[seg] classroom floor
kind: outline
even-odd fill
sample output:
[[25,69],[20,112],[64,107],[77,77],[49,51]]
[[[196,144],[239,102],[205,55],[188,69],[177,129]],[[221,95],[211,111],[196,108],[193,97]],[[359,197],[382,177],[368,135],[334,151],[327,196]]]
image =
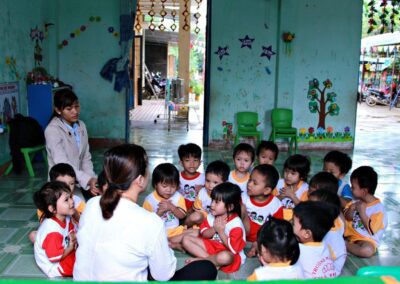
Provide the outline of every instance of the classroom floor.
[[[398,189],[400,182],[400,155],[398,150],[400,139],[400,109],[393,109],[390,113],[387,107],[379,106],[371,108],[364,105],[359,108],[355,147],[353,152],[347,152],[353,157],[353,169],[362,165],[369,165],[374,167],[379,174],[379,183],[376,195],[382,199],[387,211],[389,219],[389,225],[379,249],[379,253],[369,259],[360,259],[349,255],[343,271],[343,275],[354,275],[358,268],[369,265],[400,266],[400,218],[399,207],[400,193]],[[27,237],[29,232],[38,226],[36,211],[32,202],[32,193],[40,187],[46,179],[46,171],[42,163],[36,163],[34,167],[36,171],[36,178],[29,178],[26,173],[20,176],[12,174],[6,177],[0,177],[0,278],[45,278],[36,265],[33,256],[33,247]],[[158,164],[164,162],[171,162],[178,165],[177,147],[183,143],[193,142],[201,144],[202,140],[202,130],[174,130],[169,132],[158,129],[132,129],[131,142],[143,145],[149,155],[150,171]],[[232,167],[231,151],[225,150],[215,150],[204,148],[203,164],[199,170],[204,171],[203,166],[216,159],[225,160]],[[257,259],[248,259],[239,272],[228,275],[223,273],[219,273],[219,279],[245,279],[258,265]],[[311,157],[312,165],[311,175],[317,172],[322,168],[322,158],[327,151],[298,151]],[[93,159],[96,172],[100,170],[104,150],[93,150]],[[281,170],[284,161],[288,156],[287,152],[282,152],[276,164],[277,168]],[[178,263],[181,267],[188,256],[177,252]]]

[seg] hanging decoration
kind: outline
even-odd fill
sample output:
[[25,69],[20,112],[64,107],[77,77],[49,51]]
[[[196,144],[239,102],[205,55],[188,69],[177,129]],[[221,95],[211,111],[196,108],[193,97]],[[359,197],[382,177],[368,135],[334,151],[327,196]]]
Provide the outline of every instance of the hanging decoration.
[[182,14],[184,18],[184,24],[182,28],[183,30],[188,31],[190,30],[190,20],[189,5],[189,1],[191,0],[184,0],[184,9],[182,13]]
[[276,55],[276,52],[272,51],[272,45],[268,46],[269,47],[262,46],[262,50],[263,50],[260,56],[263,57],[267,57],[269,61],[273,55]]
[[217,51],[215,52],[214,53],[218,55],[219,59],[222,60],[223,56],[227,56],[229,55],[228,50],[228,46],[222,47],[219,46]]
[[165,9],[165,2],[168,0],[161,0],[161,6],[162,4],[160,13],[161,19],[161,23],[158,27],[160,31],[164,31],[166,28],[166,26],[164,24],[165,17],[167,14],[166,10]]
[[155,4],[155,0],[151,0],[151,7],[148,13],[148,15],[151,17],[150,21],[149,30],[154,31],[156,27],[153,21],[154,21],[155,12],[154,10]]
[[196,20],[195,24],[196,26],[195,30],[194,30],[197,35],[200,31],[200,29],[198,25],[199,23],[199,19],[201,16],[201,15],[199,11],[200,11],[200,6],[202,2],[202,0],[195,0],[195,1],[197,4],[197,11],[194,15],[194,17]]
[[[81,26],[70,33],[70,38],[73,39],[77,37],[83,32],[85,32],[90,25],[89,23],[85,24],[82,24]],[[101,22],[101,17],[99,16],[90,16],[89,18],[89,22],[93,23],[97,23]],[[64,47],[68,46],[69,42],[67,39],[63,39],[58,45],[58,49],[63,49]]]
[[142,28],[140,18],[142,16],[142,12],[140,8],[140,0],[137,0],[136,12],[136,16],[135,21],[136,22],[135,27],[136,32],[140,32]]
[[250,49],[252,49],[252,44],[255,39],[254,38],[250,38],[247,34],[245,37],[241,39],[239,38],[240,43],[241,41],[241,48],[248,47]]
[[112,26],[111,26],[109,27],[108,27],[107,31],[115,37],[118,38],[119,36],[119,32],[114,30],[116,29]]
[[[389,30],[389,22],[390,24],[390,31],[393,32],[396,24],[396,19],[399,14],[399,8],[400,0],[390,0],[392,1],[384,0],[370,0],[367,5],[368,9],[367,14],[369,27],[367,33],[370,33],[376,29],[378,25],[377,21],[374,19],[379,12],[379,16],[378,16],[380,23],[379,31],[381,34]],[[389,10],[388,8],[389,2],[392,4]],[[377,9],[378,5],[380,10]],[[389,16],[389,21],[387,20]],[[391,12],[388,11],[391,10]]]
[[173,23],[170,27],[172,31],[175,31],[176,27],[177,29],[176,21],[175,16],[176,18],[177,13],[175,8],[176,0],[173,0],[172,2],[172,6],[173,8],[171,12],[171,16],[172,16]]
[[290,56],[292,52],[292,48],[291,44],[295,37],[295,34],[290,32],[285,32],[282,34],[282,38],[284,42],[284,51],[287,56]]

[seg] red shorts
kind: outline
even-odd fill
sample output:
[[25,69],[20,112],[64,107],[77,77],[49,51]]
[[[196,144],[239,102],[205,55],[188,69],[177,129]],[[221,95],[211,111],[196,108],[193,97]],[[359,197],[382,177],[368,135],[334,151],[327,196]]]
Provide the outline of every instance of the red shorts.
[[[229,251],[224,244],[221,243],[215,240],[207,239],[203,239],[204,244],[206,248],[208,254],[213,255],[223,251]],[[224,266],[220,268],[223,272],[227,273],[231,273],[235,272],[239,270],[241,265],[241,258],[239,254],[234,254],[233,257],[234,257],[233,261],[230,265]]]

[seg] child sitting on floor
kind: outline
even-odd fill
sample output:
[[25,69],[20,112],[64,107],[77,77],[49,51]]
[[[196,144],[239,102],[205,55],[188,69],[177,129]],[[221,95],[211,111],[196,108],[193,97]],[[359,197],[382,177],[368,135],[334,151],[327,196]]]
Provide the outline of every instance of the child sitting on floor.
[[342,208],[344,208],[352,199],[352,192],[350,186],[344,179],[347,174],[350,170],[352,166],[352,161],[350,157],[346,154],[340,151],[335,150],[327,153],[325,157],[324,156],[324,161],[323,170],[331,173],[338,179],[338,183],[339,187],[338,190],[338,194],[341,200]]
[[257,252],[257,234],[261,226],[272,216],[281,219],[283,218],[283,208],[280,200],[273,195],[272,192],[276,185],[279,179],[279,175],[274,166],[267,164],[255,166],[252,172],[247,185],[247,194],[242,194],[242,203],[246,209],[247,215],[244,219],[244,222],[247,233],[246,240],[252,243],[250,250],[246,253],[247,257],[254,257]]
[[262,140],[258,146],[256,152],[259,164],[265,164],[274,165],[274,164],[278,157],[279,151],[278,146],[274,143],[275,142]]
[[337,276],[335,266],[328,247],[322,240],[334,224],[334,220],[337,215],[337,208],[325,203],[314,201],[306,201],[298,204],[293,211],[293,230],[300,244],[300,252],[299,263],[302,267],[305,278],[333,278]]
[[378,176],[372,167],[366,166],[362,166],[353,171],[350,178],[352,186],[352,194],[355,199],[347,205],[344,212],[346,220],[345,234],[347,250],[353,254],[360,257],[371,257],[376,253],[378,245],[387,226],[387,216],[383,205],[379,199],[374,196],[378,180]]
[[280,199],[284,208],[284,219],[288,221],[292,219],[293,212],[292,211],[294,207],[302,201],[307,200],[307,194],[308,188],[307,179],[310,169],[310,163],[309,159],[305,156],[298,154],[296,154],[291,156],[285,161],[284,166],[284,178],[279,180],[277,185],[273,193],[276,196]]
[[272,217],[258,230],[257,242],[259,254],[259,259],[262,266],[254,270],[253,274],[246,279],[249,281],[255,281],[279,279],[303,279],[304,277],[301,266],[297,262],[300,254],[299,245],[295,235],[294,235],[292,226],[288,221],[277,219]]
[[41,219],[41,223],[37,232],[34,245],[34,252],[35,260],[40,269],[50,278],[64,276],[72,276],[75,259],[76,241],[75,228],[71,218],[75,211],[72,193],[67,185],[64,182],[55,181],[47,183],[38,191],[33,196],[34,202],[37,208],[42,212]]
[[228,181],[239,186],[242,192],[246,193],[247,189],[247,183],[250,177],[250,171],[255,159],[255,153],[254,149],[250,144],[244,143],[239,143],[234,149],[233,153],[233,157],[235,169],[231,171],[229,176]]
[[179,193],[184,197],[186,209],[190,212],[194,202],[200,189],[204,187],[205,179],[205,175],[197,171],[201,164],[201,160],[202,150],[197,144],[191,143],[180,145],[178,149],[178,153],[180,161],[179,162],[183,169],[180,175]]
[[341,203],[339,197],[336,192],[329,191],[324,189],[320,189],[311,193],[309,197],[310,201],[318,201],[325,202],[332,205],[332,206],[336,207],[338,215],[334,221],[334,225],[326,235],[324,238],[324,241],[328,246],[331,251],[331,255],[334,262],[337,276],[339,276],[345,263],[347,255],[346,245],[344,239],[344,217],[341,211]]
[[188,259],[187,263],[199,259],[206,259],[211,261],[225,273],[231,273],[237,271],[244,262],[246,258],[243,250],[246,244],[244,227],[240,217],[241,213],[241,207],[240,202],[241,196],[240,187],[229,182],[216,185],[211,194],[212,203],[210,213],[200,226],[201,238],[195,237],[188,235],[183,238],[183,246],[186,251],[198,259]]
[[335,194],[337,194],[338,190],[338,181],[336,177],[332,174],[331,173],[322,171],[323,172],[319,172],[312,177],[309,182],[309,187],[307,193],[308,200],[311,194],[312,193],[318,190],[326,190],[331,192]]
[[189,227],[195,225],[200,225],[210,212],[211,208],[211,194],[214,187],[222,183],[227,181],[229,175],[230,169],[228,165],[225,162],[216,160],[212,162],[207,166],[205,176],[205,186],[199,192],[198,196],[197,196],[193,206],[194,211],[186,218],[185,224]]

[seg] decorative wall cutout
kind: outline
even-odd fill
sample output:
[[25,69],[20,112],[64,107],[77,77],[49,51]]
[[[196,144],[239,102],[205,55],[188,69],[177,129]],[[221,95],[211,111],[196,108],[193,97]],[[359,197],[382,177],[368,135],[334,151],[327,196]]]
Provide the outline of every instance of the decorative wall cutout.
[[219,59],[222,60],[223,56],[227,56],[231,54],[228,53],[228,48],[230,47],[226,46],[224,48],[220,46],[219,46],[217,51],[215,52],[214,53],[218,55]]
[[250,49],[252,49],[252,44],[255,39],[254,38],[250,38],[247,34],[245,37],[241,39],[239,38],[240,43],[241,41],[241,48],[248,47]]
[[262,46],[262,50],[263,50],[260,56],[263,57],[267,57],[269,61],[273,55],[276,55],[276,52],[272,51],[272,45],[268,46],[269,47]]
[[15,57],[11,56],[6,56],[5,61],[5,62],[9,69],[10,77],[16,80],[18,80],[20,79],[20,75],[18,71],[17,72],[16,61]]
[[[81,26],[70,33],[70,39],[74,39],[79,36],[82,32],[85,32],[90,25],[89,23],[85,24],[82,24]],[[58,49],[62,49],[67,46],[68,46],[69,42],[68,39],[63,39],[58,45]],[[93,23],[95,22],[97,23],[101,21],[101,17],[99,16],[90,16],[89,18],[89,22]]]
[[284,51],[287,56],[290,56],[292,52],[292,48],[291,44],[295,37],[295,34],[290,32],[284,32],[282,35],[282,39],[284,42]]

